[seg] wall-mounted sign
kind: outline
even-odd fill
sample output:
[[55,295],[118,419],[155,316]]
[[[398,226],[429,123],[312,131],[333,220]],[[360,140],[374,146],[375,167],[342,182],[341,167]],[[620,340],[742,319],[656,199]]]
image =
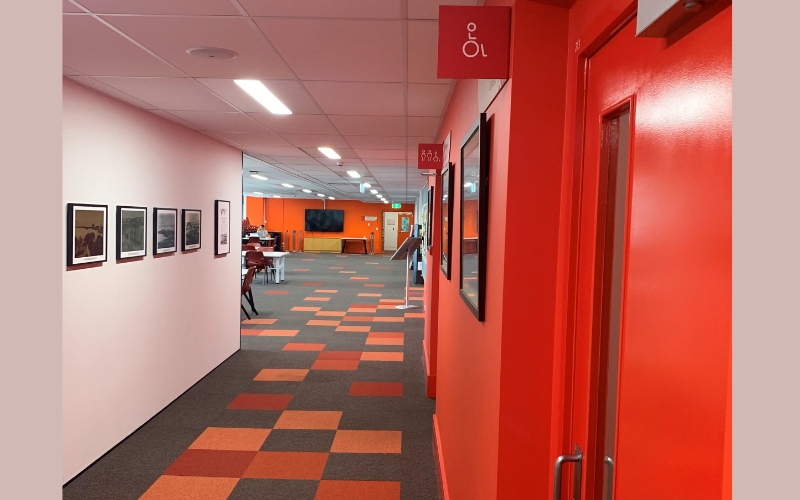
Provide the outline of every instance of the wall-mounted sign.
[[397,209],[401,208],[401,204],[399,203],[392,203],[392,205],[391,205],[393,209],[397,208]]
[[443,144],[424,144],[420,143],[418,146],[418,169],[429,170],[439,170],[442,168],[443,148]]
[[376,221],[378,217],[374,216],[361,216],[361,220],[364,221]]
[[506,79],[480,79],[478,82],[478,102],[479,112],[485,112],[508,80]]
[[449,131],[443,145],[443,153],[442,158],[443,156],[442,168],[449,163],[450,149],[452,131]]
[[449,6],[443,5],[439,7],[438,52],[437,78],[488,79],[507,79],[509,75],[511,8],[496,6]]

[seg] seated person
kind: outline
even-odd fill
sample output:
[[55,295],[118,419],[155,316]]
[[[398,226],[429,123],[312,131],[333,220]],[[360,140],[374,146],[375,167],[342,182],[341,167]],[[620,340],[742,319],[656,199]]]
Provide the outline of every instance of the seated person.
[[258,238],[267,238],[269,235],[264,226],[265,225],[261,225],[258,230],[256,234],[260,237]]

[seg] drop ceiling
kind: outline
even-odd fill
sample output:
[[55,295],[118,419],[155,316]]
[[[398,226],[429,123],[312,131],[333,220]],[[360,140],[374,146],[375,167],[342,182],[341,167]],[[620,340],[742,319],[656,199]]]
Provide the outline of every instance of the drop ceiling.
[[[243,182],[245,193],[262,192],[264,196],[315,198],[318,192],[338,198],[379,202],[374,194],[359,192],[359,182],[367,182],[393,202],[413,202],[426,181],[416,168],[417,143],[434,141],[455,81],[436,78],[437,28],[438,5],[482,5],[482,0],[63,0],[63,76],[244,151]],[[258,79],[292,111],[291,115],[272,115],[235,84],[233,79]],[[216,47],[235,51],[239,57],[225,60],[205,59],[187,54],[187,48]],[[327,159],[317,147],[333,147],[342,160]],[[250,178],[250,170],[262,172],[267,181]],[[348,170],[358,171],[362,178],[350,178]]]

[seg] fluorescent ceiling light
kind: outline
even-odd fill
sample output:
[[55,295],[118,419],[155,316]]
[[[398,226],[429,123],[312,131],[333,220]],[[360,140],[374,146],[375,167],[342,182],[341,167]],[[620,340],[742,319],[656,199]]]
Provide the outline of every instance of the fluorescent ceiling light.
[[327,197],[331,200],[335,200],[335,198],[331,196]]
[[467,187],[469,187],[473,184],[470,182],[466,182],[464,185],[465,189]]
[[289,188],[293,188],[294,186],[290,184],[286,183],[285,183],[280,184],[284,187]]
[[305,193],[312,193],[312,191],[308,189],[303,189],[302,191]]
[[353,178],[359,178],[361,177],[359,173],[355,171],[351,170],[352,171],[347,171],[348,175]]
[[388,201],[384,199],[383,202],[384,203],[388,204],[389,202]]
[[259,195],[263,195],[263,193],[261,192],[253,192],[253,194]]
[[318,150],[324,154],[324,155],[330,159],[341,159],[340,155],[335,152],[332,148],[326,147],[319,147]]
[[369,183],[365,183],[363,184],[365,188],[370,188],[373,186]]
[[378,192],[377,190],[373,189],[372,189],[369,191],[373,194],[377,194]]
[[250,175],[253,179],[254,178],[261,180],[268,180],[268,178],[257,174],[252,174]]
[[257,80],[234,80],[235,83],[273,114],[287,115],[292,113],[288,108],[263,85],[263,83]]
[[280,198],[280,195],[273,195],[274,198]]
[[325,197],[325,195],[321,193],[318,193],[317,196],[324,197]]

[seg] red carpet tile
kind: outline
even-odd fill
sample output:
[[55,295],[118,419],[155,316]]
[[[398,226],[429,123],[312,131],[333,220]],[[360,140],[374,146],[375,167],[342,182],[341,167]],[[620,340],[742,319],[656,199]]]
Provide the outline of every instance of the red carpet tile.
[[347,313],[356,313],[360,314],[365,313],[370,313],[372,314],[377,313],[377,308],[351,308],[347,310]]
[[259,336],[268,336],[289,337],[293,337],[299,333],[299,330],[262,330],[259,334]]
[[318,354],[317,360],[360,360],[362,352],[360,351],[323,351]]
[[257,336],[264,330],[258,329],[241,329],[241,335],[248,336]]
[[346,313],[342,311],[319,311],[315,313],[315,316],[319,316],[338,317],[342,317],[346,315]]
[[224,450],[255,451],[259,451],[271,430],[267,429],[225,428],[209,427],[190,445],[189,449]]
[[395,338],[404,339],[404,332],[373,332],[368,335],[369,339],[376,338]]
[[314,500],[400,500],[400,482],[380,481],[343,481],[321,480]]
[[145,493],[139,500],[226,500],[233,490],[238,482],[237,478],[182,477],[181,477],[164,475],[159,478]]
[[402,431],[360,430],[337,430],[331,449],[331,453],[401,453]]
[[311,368],[313,370],[328,370],[351,371],[357,370],[359,362],[358,360],[326,360],[324,359],[315,361]]
[[330,297],[307,297],[303,299],[306,301],[329,301],[330,299]]
[[340,332],[369,332],[372,326],[338,326],[335,331]]
[[424,313],[404,313],[404,317],[409,318],[424,318]]
[[322,307],[304,307],[296,306],[291,309],[291,311],[303,311],[307,312],[316,311],[320,311]]
[[315,283],[308,282],[307,283],[303,283],[304,286],[322,286],[325,284],[323,283],[319,283],[313,282]]
[[368,297],[380,297],[383,295],[379,293],[359,293],[358,296],[361,297],[361,296]]
[[188,449],[165,471],[164,475],[183,476],[240,478],[258,453],[251,451],[205,450]]
[[343,411],[295,411],[287,410],[283,412],[274,426],[274,429],[298,429],[321,430],[337,430]]
[[351,304],[350,308],[371,308],[373,309],[377,307],[377,304]]
[[379,382],[352,382],[349,394],[351,396],[385,396],[402,397],[403,393],[403,383]]
[[385,285],[383,284],[364,284],[365,287],[385,287]]
[[262,369],[259,373],[253,380],[256,381],[303,381],[309,370],[307,369]]
[[315,259],[311,258],[305,258],[301,260],[305,261],[315,261]]
[[384,304],[400,304],[404,303],[404,299],[381,299],[380,298],[379,303]]
[[244,324],[269,324],[269,325],[273,324],[278,320],[274,318],[262,318],[264,319],[258,318],[260,319],[253,319],[245,320],[241,323]]
[[357,272],[355,271],[340,271],[340,273],[345,274],[354,274]]
[[370,278],[366,277],[351,277],[348,279],[353,280],[367,280]]
[[362,361],[394,361],[403,362],[403,352],[363,352],[361,358]]
[[329,320],[310,320],[305,324],[308,326],[339,326],[340,322],[341,321]]
[[230,409],[261,410],[285,410],[292,398],[291,394],[240,394],[226,407]]
[[322,351],[327,344],[313,343],[287,343],[282,350],[285,351]]
[[287,294],[290,292],[286,291],[265,291],[264,294]]
[[279,479],[312,480],[320,480],[328,458],[328,453],[312,452],[259,452],[242,476],[248,478]]
[[337,290],[318,289],[313,292],[317,293],[336,293],[339,291]]

